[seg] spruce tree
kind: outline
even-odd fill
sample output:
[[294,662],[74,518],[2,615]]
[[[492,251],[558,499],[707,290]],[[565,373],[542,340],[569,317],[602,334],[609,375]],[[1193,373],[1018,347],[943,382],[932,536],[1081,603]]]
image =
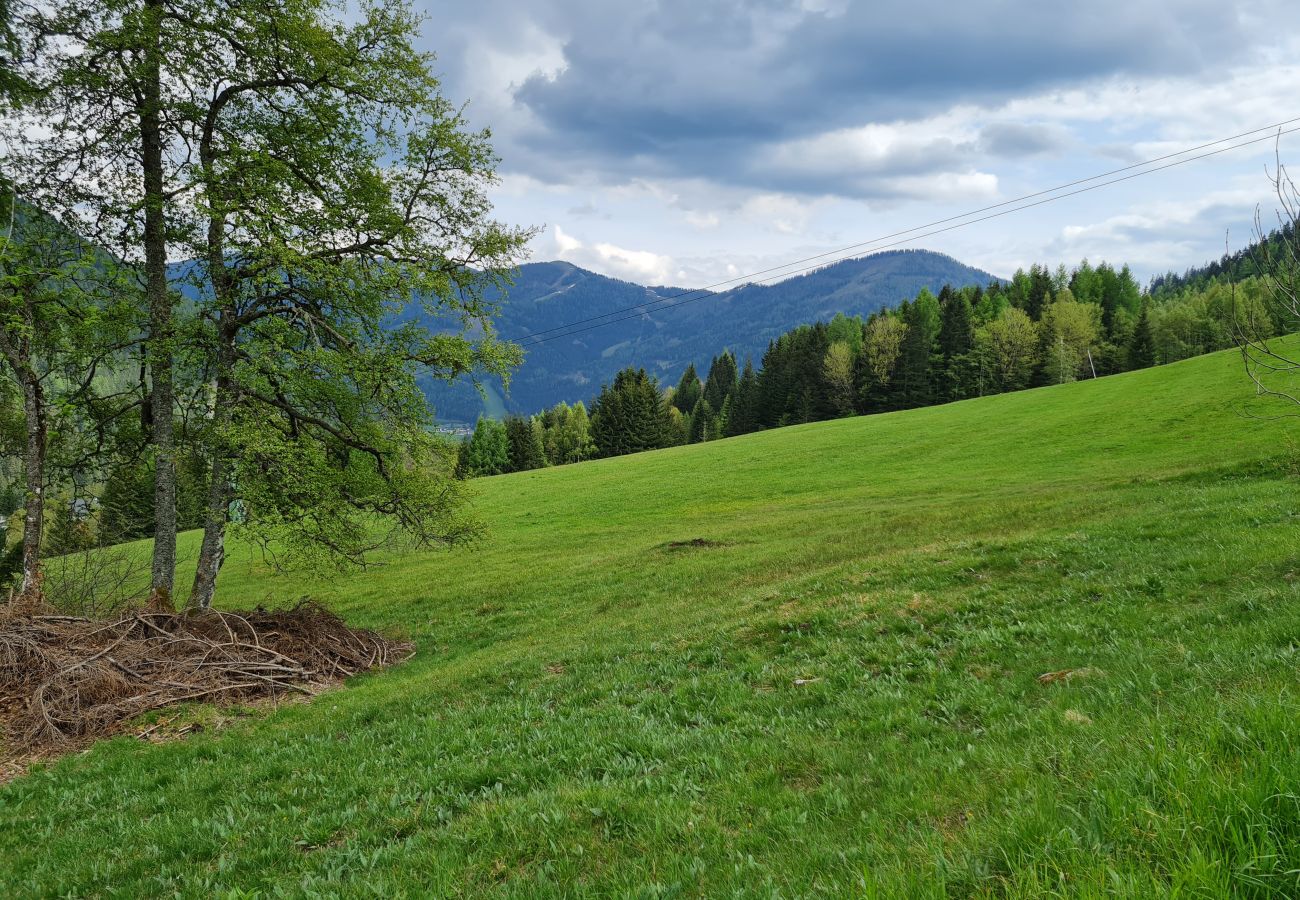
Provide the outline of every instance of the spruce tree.
[[673,405],[683,413],[689,415],[693,410],[703,391],[703,384],[699,378],[693,363],[689,363],[681,378],[673,395]]
[[933,392],[932,387],[931,358],[940,326],[940,314],[936,298],[924,288],[913,303],[905,304],[904,319],[907,329],[903,337],[898,364],[898,376],[896,386],[899,405],[905,408],[924,406],[932,402]]
[[752,360],[747,359],[738,386],[727,425],[726,435],[731,436],[748,433],[758,430],[759,424],[757,420],[759,396],[758,377],[752,365]]
[[666,411],[661,403],[657,382],[643,369],[635,369],[628,367],[617,374],[612,385],[606,385],[593,405],[591,417],[591,431],[598,455],[605,457],[622,455],[666,446],[668,426]]
[[726,397],[721,408],[711,424],[710,431],[710,439],[714,440],[724,438],[727,434],[728,423],[731,414],[732,404],[734,394],[729,394]]
[[714,412],[707,398],[702,398],[698,404],[691,418],[688,439],[690,443],[698,443],[710,440],[714,434],[713,424],[714,420]]
[[1144,301],[1128,347],[1128,367],[1135,370],[1150,367],[1156,364],[1154,342],[1149,315],[1149,304]]
[[507,438],[508,472],[525,471],[543,466],[545,457],[544,450],[533,446],[533,432],[531,420],[516,416],[506,418],[505,425]]
[[707,400],[714,411],[720,411],[727,397],[734,393],[738,385],[738,372],[735,358],[729,350],[725,350],[721,355],[713,359],[703,390],[703,398]]
[[107,545],[145,537],[152,533],[154,524],[153,494],[154,490],[152,467],[141,461],[127,461],[118,462],[108,473],[100,499],[101,504],[99,537],[101,543]]
[[973,312],[968,298],[963,294],[952,292],[942,308],[942,320],[937,344],[942,355],[941,397],[945,400],[955,400],[970,396],[974,389],[970,357],[974,341]]
[[974,333],[972,308],[969,299],[963,294],[953,292],[946,303],[941,304],[941,325],[938,338],[939,348],[943,355],[945,362],[969,352],[973,344]]
[[509,445],[506,428],[501,422],[480,416],[473,434],[467,443],[464,459],[464,471],[471,477],[496,475],[507,471],[509,466]]

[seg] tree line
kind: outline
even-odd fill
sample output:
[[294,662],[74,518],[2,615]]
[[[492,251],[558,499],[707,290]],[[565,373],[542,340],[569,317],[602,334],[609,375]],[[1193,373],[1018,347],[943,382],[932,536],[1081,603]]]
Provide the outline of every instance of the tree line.
[[[1072,269],[1034,265],[1003,282],[922,292],[894,307],[863,318],[838,315],[831,321],[796,327],[770,343],[758,368],[725,350],[711,360],[703,379],[692,362],[675,385],[664,388],[645,369],[627,368],[601,389],[582,425],[589,439],[585,452],[565,459],[547,450],[565,405],[533,418],[514,417],[501,424],[483,420],[462,448],[463,474],[493,474],[700,442],[793,424],[925,406],[1139,369],[1233,346],[1244,322],[1254,323],[1271,335],[1284,329],[1268,302],[1267,285],[1254,273],[1240,278],[1221,266],[1209,274],[1189,270],[1176,287],[1163,281],[1161,290],[1143,292],[1128,267],[1084,262]],[[484,435],[499,432],[498,466],[480,465]]]
[[[417,378],[455,379],[473,372],[505,374],[519,361],[518,349],[495,340],[490,296],[506,283],[532,233],[493,221],[487,194],[497,164],[486,133],[468,128],[459,107],[443,96],[429,55],[416,49],[420,19],[402,0],[381,0],[347,11],[323,0],[226,4],[181,0],[54,0],[8,6],[8,69],[0,119],[7,155],[0,188],[0,451],[15,462],[21,490],[13,565],[20,597],[42,601],[43,559],[72,545],[151,536],[149,597],[157,607],[175,607],[178,529],[202,529],[189,606],[211,604],[231,527],[241,529],[281,562],[354,564],[391,539],[425,545],[456,542],[473,533],[454,475],[456,448],[434,430]],[[391,326],[411,304],[422,304],[434,326]]]

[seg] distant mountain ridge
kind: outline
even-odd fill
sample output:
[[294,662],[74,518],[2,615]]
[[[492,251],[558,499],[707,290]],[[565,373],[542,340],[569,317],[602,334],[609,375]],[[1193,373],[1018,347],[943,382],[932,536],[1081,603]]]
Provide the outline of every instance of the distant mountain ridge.
[[[504,412],[535,413],[558,402],[590,401],[617,371],[627,366],[644,367],[663,382],[675,382],[689,362],[706,367],[711,357],[729,348],[742,360],[749,355],[757,366],[770,341],[795,326],[832,318],[836,313],[864,316],[912,297],[924,287],[936,292],[944,285],[988,284],[998,278],[938,252],[901,249],[846,260],[770,285],[749,284],[703,297],[706,292],[690,291],[685,304],[667,299],[688,292],[688,288],[649,287],[604,276],[560,261],[525,264],[500,304],[499,333],[505,339],[527,344],[532,336],[554,328],[642,304],[666,300],[665,305],[612,317],[624,320],[531,346],[507,393],[499,383],[486,383],[486,399],[468,385],[449,386],[432,382],[422,385],[441,423],[471,423],[482,413],[498,416]],[[564,332],[551,332],[540,336],[549,338]]]

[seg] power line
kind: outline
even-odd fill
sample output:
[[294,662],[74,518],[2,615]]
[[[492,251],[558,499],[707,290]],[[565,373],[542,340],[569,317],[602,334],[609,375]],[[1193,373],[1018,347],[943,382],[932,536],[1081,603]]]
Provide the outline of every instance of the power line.
[[[640,317],[643,311],[673,308],[716,296],[714,289],[741,282],[757,284],[793,276],[861,254],[867,248],[875,252],[1046,204],[1249,146],[1299,131],[1300,127],[1286,129],[1282,127],[1300,122],[1300,118],[1294,118],[1078,180],[964,213],[833,250],[686,291],[535,332],[520,342],[525,348]],[[1262,131],[1270,131],[1267,135],[1151,168],[1153,164],[1239,139]],[[1125,172],[1130,174],[1064,193],[1058,192]],[[881,242],[904,235],[908,237],[885,244]],[[1030,204],[1023,201],[1055,194]],[[999,209],[1003,211],[985,215],[980,214]],[[943,228],[934,227],[956,222]],[[1023,203],[1010,209],[1002,208]],[[935,230],[913,234],[931,228]],[[805,264],[823,260],[811,266]]]

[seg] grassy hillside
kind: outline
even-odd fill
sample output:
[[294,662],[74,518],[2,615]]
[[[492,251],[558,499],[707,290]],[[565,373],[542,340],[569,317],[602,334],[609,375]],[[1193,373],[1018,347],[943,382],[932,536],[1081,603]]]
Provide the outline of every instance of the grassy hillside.
[[270,575],[247,551],[228,562],[225,603],[321,595],[358,623],[401,629],[420,644],[414,661],[318,699],[159,747],[119,738],[0,788],[0,895],[149,895],[550,896],[1294,896],[1300,889],[1299,485],[1292,473],[1294,424],[1240,416],[1248,389],[1237,357],[1223,353],[1155,370],[919,411],[792,428],[719,442],[484,481],[478,502],[493,531],[474,552],[412,556],[332,583]]

